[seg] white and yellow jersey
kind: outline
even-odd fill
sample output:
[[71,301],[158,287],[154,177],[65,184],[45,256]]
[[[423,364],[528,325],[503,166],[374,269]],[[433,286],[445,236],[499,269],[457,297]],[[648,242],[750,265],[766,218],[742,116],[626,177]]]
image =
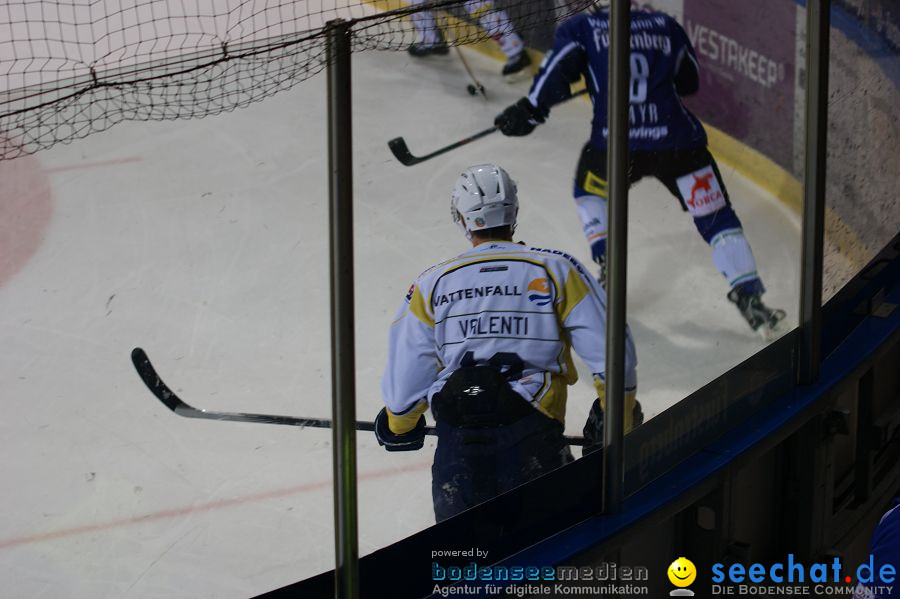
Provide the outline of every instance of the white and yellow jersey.
[[[605,292],[576,258],[562,252],[502,241],[483,243],[422,273],[411,286],[390,330],[388,364],[381,384],[385,405],[395,418],[397,433],[412,426],[451,374],[462,365],[495,363],[515,369],[518,363],[523,371],[511,382],[512,388],[544,413],[564,423],[567,385],[575,384],[578,376],[569,351],[573,348],[591,370],[601,394],[605,368],[606,300]],[[626,331],[626,388],[633,390],[636,385],[636,356],[630,331]]]

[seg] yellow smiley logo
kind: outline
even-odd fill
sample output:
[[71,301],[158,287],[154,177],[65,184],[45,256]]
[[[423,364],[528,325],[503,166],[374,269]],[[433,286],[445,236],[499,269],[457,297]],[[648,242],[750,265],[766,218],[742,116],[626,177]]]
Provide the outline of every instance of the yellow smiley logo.
[[689,560],[683,557],[680,557],[668,567],[668,578],[673,585],[681,588],[690,586],[694,582],[697,573],[694,564]]

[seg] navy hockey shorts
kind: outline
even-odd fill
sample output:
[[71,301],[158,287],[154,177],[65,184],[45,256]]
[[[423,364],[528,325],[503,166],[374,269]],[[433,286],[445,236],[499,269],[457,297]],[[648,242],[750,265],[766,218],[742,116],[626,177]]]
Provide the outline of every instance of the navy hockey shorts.
[[[713,173],[728,202],[727,190],[715,160],[706,147],[648,152],[630,152],[628,168],[629,184],[631,185],[648,176],[658,179],[680,202],[683,209],[687,210],[685,195],[679,189],[677,180],[708,167]],[[607,149],[596,149],[588,142],[583,148],[576,171],[574,195],[578,196],[588,194],[607,197]]]
[[[681,204],[682,209],[690,213],[701,236],[708,242],[722,230],[742,227],[732,208],[726,187],[715,160],[706,147],[648,152],[644,151],[630,151],[628,167],[629,186],[648,176],[658,179]],[[577,168],[573,196],[595,195],[604,198],[608,198],[607,167],[607,150],[595,148],[588,142],[583,148]]]
[[436,424],[438,439],[432,470],[432,493],[436,522],[442,521],[572,461],[573,457],[565,441],[562,424],[534,409],[532,413],[510,424],[489,428],[465,428],[453,426],[438,419]]

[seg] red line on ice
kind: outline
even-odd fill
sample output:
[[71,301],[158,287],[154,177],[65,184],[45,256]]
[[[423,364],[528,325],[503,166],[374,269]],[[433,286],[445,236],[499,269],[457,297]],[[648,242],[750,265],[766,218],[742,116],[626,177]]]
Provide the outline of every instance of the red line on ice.
[[[0,550],[23,545],[111,529],[197,513],[209,512],[269,499],[311,492],[331,487],[333,481],[329,479],[240,497],[209,502],[204,504],[172,508],[112,521],[63,529],[0,541]],[[430,462],[422,462],[403,467],[380,470],[360,474],[357,479],[361,481],[377,479],[420,470],[430,467]]]

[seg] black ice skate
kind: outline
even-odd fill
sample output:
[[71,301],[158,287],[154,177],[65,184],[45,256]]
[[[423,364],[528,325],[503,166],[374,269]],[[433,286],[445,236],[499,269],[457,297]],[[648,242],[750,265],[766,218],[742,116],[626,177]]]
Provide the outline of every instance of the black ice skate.
[[740,287],[735,287],[727,294],[728,300],[735,304],[752,329],[760,333],[766,341],[770,341],[782,334],[781,324],[786,315],[784,310],[768,308],[762,301],[759,294],[749,294],[741,293]]
[[530,71],[527,67],[531,65],[531,59],[527,51],[523,51],[509,59],[502,69],[502,75],[507,82],[512,83],[519,81],[526,78],[530,75]]
[[412,56],[420,58],[432,55],[447,55],[449,52],[449,48],[445,41],[442,39],[433,44],[415,43],[409,46],[408,53]]

